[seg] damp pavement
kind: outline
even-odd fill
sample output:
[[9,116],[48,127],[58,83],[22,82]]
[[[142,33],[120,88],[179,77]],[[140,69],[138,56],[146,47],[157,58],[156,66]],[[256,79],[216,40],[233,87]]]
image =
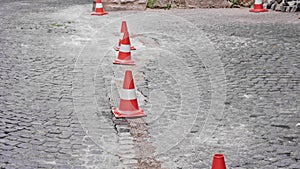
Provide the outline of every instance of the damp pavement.
[[[279,13],[271,11],[266,13],[249,13],[247,9],[220,9],[116,11],[100,17],[90,15],[92,6],[90,2],[70,0],[62,1],[9,1],[5,0],[0,2],[0,36],[0,54],[1,58],[0,77],[0,112],[1,118],[0,129],[0,168],[6,169],[15,168],[156,168],[210,168],[213,154],[224,153],[227,168],[249,169],[254,168],[279,168],[298,169],[300,157],[299,139],[300,129],[299,100],[299,75],[300,31],[298,13]],[[148,116],[136,119],[117,119],[112,116],[111,109],[119,106],[119,91],[122,86],[125,70],[133,70],[139,104]],[[131,42],[138,50],[132,52],[132,57],[135,61],[135,66],[124,66],[111,64],[118,54],[111,48],[116,45],[120,36],[119,31],[123,20],[127,21]]]

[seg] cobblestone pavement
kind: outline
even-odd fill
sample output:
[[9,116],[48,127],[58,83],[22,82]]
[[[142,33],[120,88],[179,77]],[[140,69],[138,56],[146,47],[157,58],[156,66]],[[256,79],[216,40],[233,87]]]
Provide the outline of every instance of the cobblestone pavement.
[[[283,168],[298,169],[300,157],[299,134],[300,125],[299,106],[299,69],[300,29],[297,14],[271,12],[260,14],[249,13],[247,9],[150,10],[137,12],[113,12],[101,17],[90,16],[91,3],[71,0],[63,1],[9,1],[5,0],[0,2],[0,39],[1,72],[0,109],[1,120],[0,143],[0,168],[167,168],[209,168],[214,153],[224,153],[226,162],[228,168]],[[140,107],[144,109],[148,116],[140,119],[115,119],[111,113],[111,108],[119,105],[119,94],[125,69],[133,70]],[[137,65],[131,66],[111,65],[117,54],[111,48],[118,42],[121,20],[127,20],[132,44],[138,49],[131,54]]]

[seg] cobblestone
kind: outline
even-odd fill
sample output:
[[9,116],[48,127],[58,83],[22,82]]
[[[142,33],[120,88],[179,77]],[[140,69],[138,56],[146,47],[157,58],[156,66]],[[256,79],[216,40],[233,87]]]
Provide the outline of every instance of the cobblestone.
[[[264,18],[264,22],[269,22],[264,24],[257,23],[252,24],[255,16],[245,14],[244,22],[240,22],[241,18],[237,18],[231,14],[236,15],[237,11],[226,13],[235,19],[230,22],[224,28],[222,18],[213,18],[216,24],[213,26],[206,27],[206,18],[198,22],[199,27],[206,31],[215,44],[217,50],[226,51],[221,55],[221,59],[225,65],[226,79],[228,83],[227,88],[227,107],[224,114],[234,111],[230,108],[236,108],[245,113],[241,115],[235,114],[228,123],[223,123],[227,126],[233,126],[237,123],[238,124],[247,119],[243,124],[251,128],[252,124],[255,136],[253,140],[257,146],[249,146],[246,152],[251,153],[247,158],[256,154],[261,150],[264,158],[272,156],[274,151],[280,152],[277,157],[270,161],[269,168],[276,168],[276,165],[288,165],[283,168],[288,168],[293,163],[297,163],[288,157],[278,156],[282,153],[290,153],[288,146],[275,146],[289,143],[283,137],[289,133],[298,133],[294,129],[294,125],[299,119],[295,109],[298,109],[297,102],[297,96],[294,94],[299,92],[295,87],[299,85],[299,79],[292,82],[298,76],[296,72],[299,72],[299,67],[295,66],[299,63],[299,58],[292,54],[286,54],[297,52],[295,41],[297,37],[286,35],[295,32],[296,21],[285,26],[291,28],[291,32],[282,31],[284,28],[274,20],[270,23],[269,16],[277,14],[271,13],[255,19],[257,20]],[[285,45],[283,41],[294,42],[289,49],[277,49],[270,44],[281,46]],[[266,166],[266,163],[251,164],[250,161],[256,161],[251,159],[247,165],[247,168],[257,167],[261,168]],[[271,26],[276,26],[276,33],[271,36],[267,33]],[[233,42],[232,35],[236,38],[245,37],[245,41],[241,43],[237,41]],[[258,34],[253,35],[244,33],[250,29],[255,33],[257,29]],[[253,84],[249,83],[243,79],[250,77]],[[248,47],[243,47],[244,43],[251,42],[252,38],[256,42],[246,44]],[[281,113],[282,111],[288,112],[288,117]],[[247,118],[241,118],[246,115],[251,118],[249,122]],[[278,37],[287,37],[291,37],[287,39],[278,39]],[[273,144],[272,140],[281,140]],[[279,162],[281,158],[285,158],[283,162]],[[189,15],[193,16],[195,15],[188,12]],[[287,103],[283,103],[287,100],[291,100]],[[236,125],[234,132],[239,125],[238,125]],[[210,13],[207,11],[202,11],[205,13]],[[240,10],[240,15],[244,15]],[[235,48],[235,46],[240,46],[240,48]],[[256,144],[261,142],[266,144]],[[239,148],[239,153],[243,150]],[[292,61],[297,64],[291,64]],[[221,33],[226,31],[226,34]],[[295,149],[297,147],[291,146]]]
[[[299,22],[295,14],[287,14],[270,12],[262,14],[252,14],[246,9],[177,10],[163,11],[149,10],[142,12],[112,12],[104,17],[93,17],[89,15],[91,3],[77,0],[55,1],[6,1],[1,1],[0,54],[1,58],[0,79],[0,114],[2,118],[0,124],[0,167],[5,168],[167,168],[209,168],[214,153],[224,153],[228,168],[299,168],[299,73]],[[118,90],[122,82],[124,69],[133,69],[140,107],[144,109],[148,116],[139,121],[112,118],[111,107],[117,107],[119,102]],[[138,50],[131,53],[137,66],[129,67],[110,64],[117,54],[110,48],[117,42],[119,27],[122,20],[127,20],[133,43]]]

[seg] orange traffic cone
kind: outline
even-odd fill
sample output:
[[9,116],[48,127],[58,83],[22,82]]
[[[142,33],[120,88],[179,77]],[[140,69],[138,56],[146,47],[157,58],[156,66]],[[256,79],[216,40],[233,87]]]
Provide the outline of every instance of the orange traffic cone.
[[134,65],[134,60],[131,60],[131,56],[130,41],[129,36],[127,31],[126,33],[125,31],[124,36],[121,42],[119,51],[118,56],[118,58],[112,63],[116,64],[133,65]]
[[257,12],[255,13],[261,12],[265,12],[269,11],[265,9],[264,10],[262,0],[255,0],[254,7],[255,8],[249,11],[252,12]]
[[108,13],[104,11],[103,6],[101,0],[96,0],[96,2],[95,11],[91,13],[93,14],[90,15],[98,15],[98,16],[107,14]]
[[[122,21],[121,29],[120,33],[121,31],[121,39],[120,37],[119,42],[117,46],[113,48],[117,51],[119,51],[122,39],[123,39],[125,31],[126,32],[128,32],[128,34],[129,34],[126,22],[127,21]],[[132,50],[136,50],[137,49],[133,46],[130,46],[131,51]]]
[[226,169],[225,161],[224,159],[224,155],[222,154],[215,154],[213,160],[212,165],[212,169]]
[[127,118],[134,117],[141,117],[146,116],[145,111],[139,108],[136,94],[134,82],[133,78],[132,71],[128,70],[125,72],[125,75],[123,85],[123,89],[121,89],[120,94],[120,103],[119,108],[113,108],[112,111],[116,118],[122,118],[129,117]]

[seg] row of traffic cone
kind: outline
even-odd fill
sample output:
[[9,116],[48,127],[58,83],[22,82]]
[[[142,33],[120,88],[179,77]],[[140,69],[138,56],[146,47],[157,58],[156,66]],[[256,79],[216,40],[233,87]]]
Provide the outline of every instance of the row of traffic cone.
[[[147,116],[143,109],[139,108],[137,99],[132,71],[126,69],[122,88],[120,91],[120,101],[119,108],[113,108],[112,111],[116,118],[131,118],[142,117]],[[122,36],[119,40],[118,45],[113,48],[120,53],[118,53],[118,58],[113,61],[114,64],[130,65],[134,65],[134,60],[131,59],[131,50],[136,50],[135,46],[131,46],[130,39],[126,22],[123,20],[121,27],[121,31]],[[212,169],[226,169],[225,160],[223,154],[215,154],[213,158]],[[91,15],[96,15],[100,16],[108,13],[104,11],[101,0],[96,0],[95,9]],[[263,8],[262,0],[255,0],[254,9],[251,9],[250,12],[266,12],[269,11]],[[299,18],[300,20],[300,15]]]
[[[142,117],[146,116],[145,111],[138,107],[138,102],[136,94],[132,71],[126,69],[123,84],[123,86],[119,93],[120,93],[120,101],[119,108],[113,108],[112,111],[116,118],[131,118]],[[118,58],[113,61],[113,64],[128,65],[133,65],[135,64],[131,57],[131,50],[136,50],[135,46],[131,46],[129,34],[127,26],[126,21],[122,21],[121,30],[121,38],[118,43],[114,48],[118,53]]]
[[[94,6],[93,10],[94,10],[91,15],[97,15],[99,16],[107,14],[108,13],[104,11],[103,5],[101,0],[96,0],[95,6]],[[265,12],[269,11],[265,9],[264,10],[262,0],[255,0],[254,7],[254,8],[249,11],[252,12],[257,12],[255,13],[261,12]],[[133,48],[132,50],[134,50]]]
[[[119,108],[113,108],[112,111],[116,118],[133,118],[146,116],[145,111],[140,108],[139,108],[136,94],[134,82],[132,73],[130,70],[126,70],[125,73],[122,90],[121,88],[120,93],[120,103]],[[125,21],[122,22],[121,31],[121,35],[123,32],[123,39],[120,39],[118,44],[114,49],[119,52],[118,57],[113,63],[116,64],[122,64],[127,65],[134,64],[134,60],[131,60],[131,56],[130,52],[132,48],[136,49],[131,45],[128,30],[127,25]],[[224,156],[223,154],[215,154],[213,158],[212,167],[212,169],[226,169],[225,161]]]
[[[120,101],[119,108],[113,108],[112,111],[116,118],[127,118],[142,117],[146,116],[145,111],[138,107],[138,102],[135,89],[134,81],[132,71],[126,69],[122,88],[120,91]],[[123,20],[121,27],[121,34],[123,33],[122,39],[119,39],[118,45],[113,48],[117,51],[119,51],[117,59],[112,63],[117,64],[130,65],[134,65],[134,61],[131,58],[131,50],[136,50],[135,46],[131,46],[130,39],[126,22]],[[215,154],[213,160],[212,165],[212,169],[226,169],[225,162],[223,154]],[[103,15],[108,14],[104,10],[102,5],[101,0],[96,1],[95,11],[91,15]]]
[[[135,91],[131,92],[136,89],[134,89],[134,85],[133,79],[131,71],[126,71],[125,76],[123,88],[123,92],[127,96],[131,96],[135,95],[135,98],[132,98],[129,103],[133,105],[127,106],[122,105],[126,103],[127,103],[126,99],[121,97],[120,105],[120,109],[113,109],[113,111],[116,117],[136,117],[140,115],[145,117],[145,113],[139,109],[137,102],[137,97],[136,99]],[[134,65],[134,61],[131,58],[131,50],[136,50],[134,46],[131,46],[128,30],[127,25],[125,21],[123,21],[121,27],[121,35],[123,32],[123,38],[122,36],[119,40],[118,44],[114,49],[117,51],[119,51],[117,60],[116,58],[113,63],[115,64]],[[101,0],[96,0],[95,9],[95,11],[91,14],[94,15],[104,15],[108,13],[104,11],[103,6]],[[255,0],[254,9],[250,10],[250,12],[267,12],[267,10],[263,8],[262,0]],[[126,81],[132,81],[132,85],[128,87],[125,84]],[[134,113],[128,113],[128,111],[134,111]]]

